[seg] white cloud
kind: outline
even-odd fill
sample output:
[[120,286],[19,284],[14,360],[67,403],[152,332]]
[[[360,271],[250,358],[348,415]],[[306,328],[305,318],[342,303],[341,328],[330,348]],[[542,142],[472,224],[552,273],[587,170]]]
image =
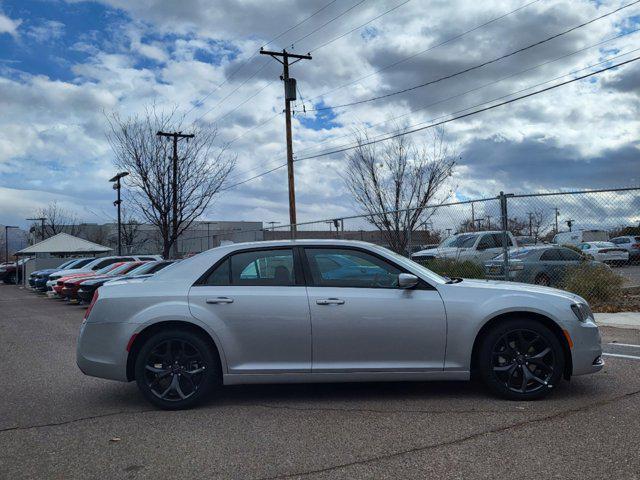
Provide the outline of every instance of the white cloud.
[[22,21],[21,19],[12,19],[8,17],[4,14],[0,12],[0,34],[6,33],[16,38],[18,37],[18,27],[21,25]]

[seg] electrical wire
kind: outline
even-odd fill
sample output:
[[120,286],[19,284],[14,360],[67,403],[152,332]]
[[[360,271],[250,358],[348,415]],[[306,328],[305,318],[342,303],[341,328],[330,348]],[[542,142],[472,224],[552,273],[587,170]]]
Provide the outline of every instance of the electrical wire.
[[[629,60],[612,65],[604,68],[560,83],[555,85],[507,100],[503,102],[479,109],[420,127],[387,136],[383,138],[360,143],[358,145],[341,148],[319,153],[314,155],[298,158],[293,161],[297,162],[335,154],[376,143],[407,135],[455,121],[475,115],[531,97],[602,73],[622,66],[640,60],[640,57],[636,57]],[[266,175],[287,166],[285,163],[244,180],[225,187],[220,190],[223,191],[231,189]]]
[[312,101],[344,88],[358,83],[363,80],[402,63],[461,38],[473,32],[513,14],[534,4],[539,2],[541,0],[533,0],[517,8],[474,27],[459,34],[449,38],[437,44],[431,46],[423,50],[387,65],[375,71],[351,81],[331,89],[307,100]]

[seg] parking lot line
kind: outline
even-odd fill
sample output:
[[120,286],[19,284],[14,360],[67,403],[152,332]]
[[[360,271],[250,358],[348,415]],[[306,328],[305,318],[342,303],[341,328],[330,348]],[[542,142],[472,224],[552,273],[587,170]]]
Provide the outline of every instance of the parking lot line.
[[622,354],[606,353],[601,354],[604,356],[618,357],[621,358],[631,359],[640,360],[640,356],[635,356]]
[[640,348],[640,345],[631,344],[621,343],[611,342],[613,343],[608,343],[608,345],[621,346],[625,347],[629,347]]

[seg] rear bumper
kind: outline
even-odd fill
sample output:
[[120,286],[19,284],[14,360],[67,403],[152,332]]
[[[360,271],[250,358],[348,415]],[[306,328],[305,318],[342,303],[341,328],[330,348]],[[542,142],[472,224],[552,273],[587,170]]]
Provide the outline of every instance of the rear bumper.
[[78,288],[77,295],[78,299],[83,301],[84,302],[89,302],[92,300],[95,290],[96,289],[92,289],[86,290],[84,288],[80,288],[79,290]]
[[76,359],[77,365],[84,374],[96,377],[120,381],[128,382],[126,370],[128,354],[126,347],[129,340],[135,332],[136,325],[125,323],[89,323],[82,324],[77,344]]

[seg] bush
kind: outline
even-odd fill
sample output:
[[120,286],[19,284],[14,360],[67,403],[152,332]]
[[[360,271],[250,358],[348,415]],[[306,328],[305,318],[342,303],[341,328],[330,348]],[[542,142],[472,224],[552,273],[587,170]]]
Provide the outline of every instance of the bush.
[[449,277],[456,277],[481,279],[485,277],[484,267],[476,263],[469,261],[459,261],[454,259],[440,258],[424,260],[417,262],[434,272]]
[[576,294],[582,297],[590,303],[605,302],[615,300],[621,295],[621,290],[623,283],[623,278],[615,273],[607,265],[586,262],[581,265],[568,270],[560,286],[560,288]]

